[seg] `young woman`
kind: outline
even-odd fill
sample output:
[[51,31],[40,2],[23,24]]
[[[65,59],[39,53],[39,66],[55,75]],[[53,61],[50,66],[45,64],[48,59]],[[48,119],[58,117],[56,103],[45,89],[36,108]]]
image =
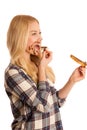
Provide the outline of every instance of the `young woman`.
[[9,98],[11,103],[11,107],[14,118],[14,120],[12,123],[12,130],[63,130],[63,128],[60,113],[60,108],[64,103],[64,102],[75,83],[85,78],[86,68],[81,66],[75,69],[71,75],[68,81],[62,89],[58,90],[56,90],[54,86],[55,78],[54,74],[52,70],[48,65],[51,62],[52,58],[52,52],[47,49],[49,48],[45,48],[41,46],[41,42],[42,40],[40,27],[39,22],[37,19],[31,16],[25,15],[16,15],[12,20],[9,27],[7,34],[7,46],[11,57],[10,62],[5,71],[5,86],[6,92]]

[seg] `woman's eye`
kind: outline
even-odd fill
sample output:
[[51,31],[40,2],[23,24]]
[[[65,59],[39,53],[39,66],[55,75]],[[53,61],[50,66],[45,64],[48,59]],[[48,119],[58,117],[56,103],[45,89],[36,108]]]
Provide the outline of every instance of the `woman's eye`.
[[32,35],[36,35],[38,33],[32,33]]
[[41,32],[37,33],[38,32],[34,32],[33,31],[32,36],[37,35],[41,35]]

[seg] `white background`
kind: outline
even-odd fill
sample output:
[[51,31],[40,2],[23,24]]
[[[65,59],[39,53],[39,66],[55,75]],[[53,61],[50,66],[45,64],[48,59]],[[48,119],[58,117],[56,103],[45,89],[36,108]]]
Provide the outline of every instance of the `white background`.
[[[19,14],[27,14],[35,16],[39,21],[40,23],[43,39],[43,45],[47,45],[53,52],[53,60],[51,64],[54,70],[56,77],[56,82],[55,87],[58,89],[62,87],[67,81],[72,72],[75,68],[79,66],[79,65],[70,58],[70,54],[72,54],[85,61],[87,61],[87,29],[87,4],[86,0],[12,0],[4,0],[1,2],[0,0],[0,60],[1,58],[0,67],[0,130],[11,130],[10,126],[13,119],[13,118],[10,107],[10,103],[4,89],[4,70],[8,64],[9,62],[9,56],[8,51],[6,45],[6,35],[9,24],[14,15]],[[67,99],[65,104],[60,110],[64,128],[64,130],[87,130],[87,80],[87,76],[86,76],[85,80],[81,81],[74,86]]]

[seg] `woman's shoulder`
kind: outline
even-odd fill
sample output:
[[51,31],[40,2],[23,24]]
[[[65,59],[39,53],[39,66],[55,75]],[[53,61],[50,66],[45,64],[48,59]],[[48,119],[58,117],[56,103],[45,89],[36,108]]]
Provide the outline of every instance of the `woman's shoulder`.
[[30,81],[31,83],[35,83],[34,82],[31,77],[32,76],[29,76],[25,70],[21,67],[15,64],[9,63],[9,64],[5,70],[5,75],[11,76],[12,77],[16,76],[19,77],[20,76],[25,79]]
[[10,63],[9,63],[5,70],[5,72],[9,71],[10,70],[14,70],[12,69],[17,70],[22,69],[20,67],[14,64]]
[[5,74],[12,74],[10,75],[14,74],[12,75],[22,72],[24,72],[24,70],[19,66],[15,64],[9,63],[6,69],[5,70]]

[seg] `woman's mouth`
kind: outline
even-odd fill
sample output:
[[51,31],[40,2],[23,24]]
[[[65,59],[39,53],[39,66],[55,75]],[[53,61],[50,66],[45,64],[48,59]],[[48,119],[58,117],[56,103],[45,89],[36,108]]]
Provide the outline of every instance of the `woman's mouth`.
[[38,44],[34,46],[34,54],[37,55],[41,52],[40,51],[41,46]]
[[46,51],[44,50],[48,47],[44,46],[39,45],[41,44],[37,44],[32,46],[29,48],[31,54],[34,55],[38,56],[42,55],[43,51]]

